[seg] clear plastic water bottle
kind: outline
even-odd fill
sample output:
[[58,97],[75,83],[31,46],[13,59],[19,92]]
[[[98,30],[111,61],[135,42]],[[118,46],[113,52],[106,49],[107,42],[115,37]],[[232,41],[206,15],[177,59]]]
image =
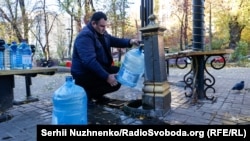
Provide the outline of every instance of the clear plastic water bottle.
[[12,67],[12,49],[10,48],[11,47],[6,44],[4,44],[5,48],[4,53],[4,69],[6,70],[10,70]]
[[87,125],[87,96],[85,90],[81,87],[75,84],[72,76],[66,76],[66,82],[59,88],[54,92],[53,97],[53,103],[52,120],[52,124],[63,125],[72,124],[76,124]]
[[17,69],[17,62],[16,59],[17,61],[16,57],[17,59],[16,55],[17,57],[17,52],[18,46],[16,42],[14,40],[11,45],[10,46],[10,47],[12,51],[12,68],[10,69]]
[[4,70],[4,53],[5,45],[4,47],[5,41],[1,39],[0,40],[0,70]]
[[23,69],[31,69],[32,67],[32,54],[31,47],[27,44],[26,40],[23,40],[21,44],[20,43],[19,47],[22,48],[22,61]]
[[135,87],[137,85],[138,81],[143,74],[144,72],[145,67],[144,58],[144,54],[141,48],[142,47],[137,47],[139,48],[135,48],[128,51],[125,55],[124,61],[122,63],[119,71],[117,77],[117,81],[121,83],[123,85],[131,87]]
[[23,69],[22,56],[23,49],[22,48],[20,45],[21,44],[19,44],[16,51],[16,69]]

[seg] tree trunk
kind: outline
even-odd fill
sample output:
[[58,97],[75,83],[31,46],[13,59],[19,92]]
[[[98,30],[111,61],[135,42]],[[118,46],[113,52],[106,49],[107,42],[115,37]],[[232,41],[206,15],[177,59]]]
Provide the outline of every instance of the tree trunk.
[[238,17],[234,17],[229,23],[229,31],[230,35],[229,40],[230,40],[229,47],[231,49],[235,49],[237,45],[238,41],[239,42],[241,38],[241,33],[245,26],[246,25],[242,25],[238,23],[237,18]]
[[181,22],[180,35],[180,50],[183,51],[183,19]]
[[29,39],[28,34],[29,29],[28,22],[29,22],[27,13],[26,12],[26,8],[24,2],[24,0],[19,0],[20,8],[21,10],[23,27],[24,33],[23,31],[24,35],[23,33],[23,39],[27,39],[28,40]]

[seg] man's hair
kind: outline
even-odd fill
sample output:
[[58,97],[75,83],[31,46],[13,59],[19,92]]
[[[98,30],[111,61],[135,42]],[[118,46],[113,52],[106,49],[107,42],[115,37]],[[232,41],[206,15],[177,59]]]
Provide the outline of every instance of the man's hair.
[[92,21],[96,22],[97,24],[98,22],[98,21],[102,19],[107,20],[107,17],[105,13],[98,11],[100,12],[96,12],[92,15],[91,20]]

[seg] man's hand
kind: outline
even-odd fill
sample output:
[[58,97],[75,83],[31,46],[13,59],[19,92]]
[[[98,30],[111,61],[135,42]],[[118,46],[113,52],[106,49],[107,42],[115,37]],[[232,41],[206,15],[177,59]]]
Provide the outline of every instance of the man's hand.
[[131,45],[134,45],[139,46],[140,44],[140,40],[136,39],[131,39],[130,42]]
[[107,77],[107,82],[112,86],[116,86],[118,83],[115,77],[117,74],[109,74],[108,79]]

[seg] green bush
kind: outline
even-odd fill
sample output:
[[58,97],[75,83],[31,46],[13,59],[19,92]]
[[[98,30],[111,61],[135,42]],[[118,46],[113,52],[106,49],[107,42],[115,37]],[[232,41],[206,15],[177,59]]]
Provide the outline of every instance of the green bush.
[[233,61],[244,61],[246,54],[247,56],[248,48],[248,43],[243,41],[239,41],[241,42],[237,43],[237,46],[233,54],[232,54],[230,59]]
[[214,39],[212,42],[212,50],[217,50],[222,49],[224,44],[225,44],[225,41],[222,39]]
[[60,61],[59,66],[66,66],[66,62],[61,62]]

